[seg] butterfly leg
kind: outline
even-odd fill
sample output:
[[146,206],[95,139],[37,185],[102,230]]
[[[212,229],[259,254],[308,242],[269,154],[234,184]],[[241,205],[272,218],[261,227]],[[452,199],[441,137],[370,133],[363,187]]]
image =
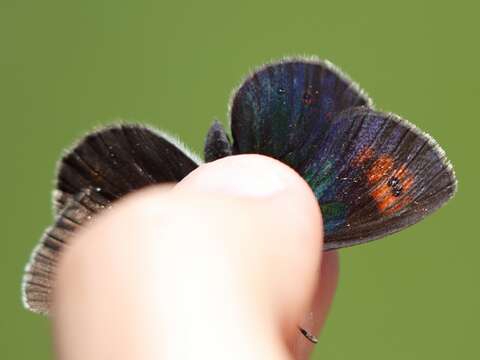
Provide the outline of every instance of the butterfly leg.
[[311,342],[315,344],[318,342],[318,339],[312,334],[306,330],[300,327],[299,326],[299,330],[301,333],[303,335]]

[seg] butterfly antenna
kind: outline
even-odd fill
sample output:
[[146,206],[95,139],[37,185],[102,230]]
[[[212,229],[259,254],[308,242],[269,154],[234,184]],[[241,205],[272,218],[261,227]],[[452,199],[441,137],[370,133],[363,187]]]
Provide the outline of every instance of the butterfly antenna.
[[318,342],[318,339],[312,334],[306,330],[300,327],[299,326],[299,330],[301,333],[303,335],[311,342],[315,344]]

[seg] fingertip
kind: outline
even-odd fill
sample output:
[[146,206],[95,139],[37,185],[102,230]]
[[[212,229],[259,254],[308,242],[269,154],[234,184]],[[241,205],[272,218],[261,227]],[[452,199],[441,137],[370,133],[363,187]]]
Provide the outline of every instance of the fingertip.
[[292,189],[305,192],[310,200],[314,197],[312,191],[301,176],[291,168],[283,163],[273,158],[257,154],[229,156],[209,163],[203,164],[191,173],[176,186],[176,189],[181,189],[198,190],[203,192],[220,193],[228,195],[246,197],[269,197],[283,191]]
[[296,243],[310,246],[309,252],[320,253],[323,240],[323,223],[319,204],[311,188],[301,176],[292,168],[277,160],[266,156],[255,154],[230,156],[201,166],[176,185],[174,190],[180,193],[199,193],[217,198],[225,197],[243,201],[248,214],[257,216],[260,223],[259,230],[269,228],[277,229],[281,231],[287,229],[291,238],[302,239],[302,243]]

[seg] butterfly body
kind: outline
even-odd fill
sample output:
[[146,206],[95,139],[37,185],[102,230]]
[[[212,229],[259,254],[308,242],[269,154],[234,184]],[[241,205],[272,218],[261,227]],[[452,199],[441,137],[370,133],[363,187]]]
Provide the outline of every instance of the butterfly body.
[[[417,222],[437,209],[453,196],[456,189],[456,180],[453,170],[444,153],[433,139],[399,116],[375,110],[372,101],[360,87],[329,62],[313,59],[288,59],[262,67],[249,76],[234,93],[230,106],[231,137],[219,122],[214,122],[206,136],[204,156],[206,162],[233,155],[254,153],[269,156],[285,163],[299,173],[310,186],[320,205],[325,229],[324,250],[331,250],[363,243],[391,234]],[[55,198],[56,222],[46,231],[27,266],[23,284],[24,304],[34,312],[48,313],[56,263],[63,248],[68,245],[76,231],[99,213],[111,207],[115,201],[133,191],[152,184],[180,181],[201,163],[174,140],[162,133],[142,125],[115,125],[91,133],[79,141],[60,161]]]
[[228,135],[222,125],[218,121],[214,121],[207,134],[205,143],[204,152],[204,157],[206,162],[214,161],[224,157],[232,155],[232,145],[229,139]]

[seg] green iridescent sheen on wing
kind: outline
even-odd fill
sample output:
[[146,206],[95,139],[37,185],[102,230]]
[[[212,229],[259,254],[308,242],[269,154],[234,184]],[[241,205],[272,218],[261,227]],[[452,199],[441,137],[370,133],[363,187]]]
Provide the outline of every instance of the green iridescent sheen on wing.
[[333,232],[337,229],[345,224],[348,210],[346,204],[341,202],[332,202],[330,203],[324,203],[320,205],[321,207],[322,215],[324,222],[324,230],[327,235]]
[[334,187],[337,180],[334,168],[334,162],[327,160],[317,169],[313,166],[307,168],[302,174],[303,177],[312,189],[317,199],[321,199],[320,204],[326,234],[330,234],[346,222],[347,208],[345,204],[340,202],[327,202],[335,199],[335,194],[330,190]]

